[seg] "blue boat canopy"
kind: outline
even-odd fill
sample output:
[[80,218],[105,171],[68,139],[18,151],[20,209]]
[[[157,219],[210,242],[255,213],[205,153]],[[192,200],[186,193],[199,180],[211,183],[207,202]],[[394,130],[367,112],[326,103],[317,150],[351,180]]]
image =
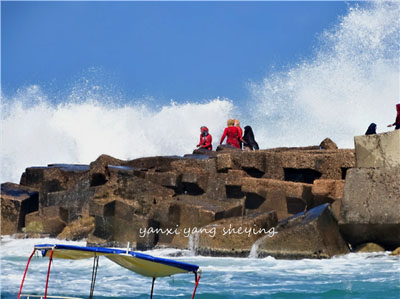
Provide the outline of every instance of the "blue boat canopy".
[[161,258],[137,252],[125,250],[100,247],[87,247],[71,245],[55,244],[40,244],[35,246],[35,250],[41,250],[43,256],[50,256],[50,252],[53,251],[52,256],[54,258],[69,259],[75,260],[91,258],[99,256],[105,256],[105,257],[121,266],[144,276],[155,278],[169,276],[180,273],[186,273],[190,272],[197,273],[199,270],[199,266],[169,259]]

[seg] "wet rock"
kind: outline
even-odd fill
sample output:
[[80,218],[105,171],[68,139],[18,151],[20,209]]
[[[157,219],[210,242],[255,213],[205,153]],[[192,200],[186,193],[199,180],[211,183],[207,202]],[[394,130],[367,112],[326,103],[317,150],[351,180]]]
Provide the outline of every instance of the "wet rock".
[[106,240],[106,244],[112,244],[113,246],[124,247],[129,243],[134,246],[139,250],[144,250],[153,248],[158,241],[156,235],[150,235],[141,237],[141,229],[149,227],[157,227],[158,224],[148,217],[134,214],[133,213],[129,219],[123,218],[116,216],[95,217],[95,229],[93,233],[93,237],[89,238],[91,243],[97,243],[96,239],[101,240]]
[[57,235],[58,240],[59,239],[72,240],[77,240],[86,239],[90,233],[92,233],[94,229],[94,217],[84,217],[79,219],[78,219],[69,224],[65,227],[64,228],[61,233]]
[[399,256],[400,254],[400,247],[397,248],[390,253],[391,256]]
[[249,256],[252,245],[257,239],[270,233],[270,229],[277,225],[277,217],[275,212],[269,212],[265,213],[254,214],[250,216],[235,217],[221,220],[210,224],[201,228],[198,232],[194,234],[194,246],[196,253],[201,255],[222,256],[228,256],[245,257]]
[[395,131],[371,135],[358,136],[354,137],[356,156],[356,163],[357,167],[400,167],[400,130],[395,130]]
[[378,252],[384,252],[385,250],[383,247],[375,243],[365,243],[367,244],[362,244],[358,246],[354,249],[355,252],[360,253]]
[[276,228],[277,234],[272,237],[264,236],[257,242],[258,246],[257,253],[259,257],[272,256],[276,258],[291,259],[314,258],[329,258],[335,255],[340,255],[349,253],[349,249],[339,232],[337,221],[334,216],[329,204],[325,204],[281,221]]
[[48,234],[52,237],[57,236],[63,230],[67,223],[68,219],[68,211],[60,207],[54,206],[50,207],[45,207],[39,211],[28,214],[25,217],[25,222],[26,224],[25,229],[26,233],[31,233]]
[[25,225],[25,215],[38,210],[38,192],[36,189],[12,183],[1,184],[1,235],[11,235],[20,232]]
[[[189,248],[189,239],[190,233],[193,229],[197,229],[210,223],[221,219],[243,215],[243,201],[237,200],[230,202],[216,201],[210,200],[203,196],[182,196],[172,200],[162,202],[155,211],[153,219],[159,223],[159,227],[164,233],[158,234],[158,241],[160,245],[166,245],[179,248]],[[168,230],[172,232],[168,234]]]
[[345,239],[354,246],[364,243],[371,242],[377,243],[382,245],[388,249],[394,249],[400,245],[400,167],[395,168],[356,168],[349,170],[345,183],[340,215],[340,229]]

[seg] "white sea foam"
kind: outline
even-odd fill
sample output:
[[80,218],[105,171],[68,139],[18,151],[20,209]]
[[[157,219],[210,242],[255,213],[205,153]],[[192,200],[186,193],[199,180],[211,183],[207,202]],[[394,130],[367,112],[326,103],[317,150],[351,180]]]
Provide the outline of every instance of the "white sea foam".
[[88,96],[81,95],[77,96],[75,90],[73,95],[81,101],[79,102],[69,100],[61,104],[55,105],[43,94],[38,86],[32,86],[19,92],[17,96],[11,99],[5,99],[2,108],[1,133],[1,182],[8,181],[18,182],[21,174],[26,167],[46,165],[52,163],[89,163],[102,154],[107,154],[121,159],[131,159],[144,156],[165,155],[180,155],[191,153],[199,141],[200,126],[205,125],[209,127],[211,135],[215,133],[213,143],[215,147],[224,127],[226,119],[231,116],[233,108],[232,102],[226,99],[215,99],[200,103],[186,103],[182,104],[172,103],[157,109],[135,103],[123,105],[104,103],[100,94],[95,97],[86,91],[81,91]]
[[330,137],[342,147],[353,147],[353,136],[364,134],[369,124],[373,122],[377,123],[379,132],[387,131],[386,125],[393,123],[396,113],[395,104],[399,103],[400,93],[399,88],[400,38],[400,2],[377,1],[379,2],[363,3],[363,8],[352,7],[347,15],[341,18],[337,26],[321,35],[320,43],[316,48],[314,57],[300,62],[285,72],[272,74],[260,82],[255,82],[250,86],[254,101],[251,105],[253,107],[252,117],[256,118],[255,127],[256,138],[264,146],[292,146],[318,144],[324,137]]
[[[398,284],[399,258],[386,253],[350,254],[326,260],[279,260],[269,257],[261,259],[247,258],[220,258],[196,256],[181,256],[174,259],[199,265],[203,271],[199,293],[223,294],[229,297],[248,298],[248,294],[257,295],[275,294],[281,292],[322,293],[328,290],[347,289],[350,281],[358,293],[368,284],[375,292],[380,289],[384,292]],[[34,244],[49,243],[63,243],[83,246],[85,242],[69,242],[52,239],[22,239],[2,238],[1,247],[1,274],[2,294],[6,292],[12,294],[17,293],[26,262]],[[149,293],[151,283],[151,279],[137,275],[121,267],[105,258],[100,258],[95,295],[132,297]],[[92,265],[92,259],[77,261],[55,259],[52,268],[49,290],[49,294],[58,294],[86,296],[89,290]],[[161,296],[172,296],[177,293],[182,293],[187,297],[194,285],[193,275],[180,274],[170,278],[159,278],[156,283],[156,292]],[[25,292],[43,293],[48,263],[48,258],[39,258],[32,260],[24,288]],[[169,258],[170,250],[158,250],[148,252]],[[387,298],[394,298],[393,288]]]

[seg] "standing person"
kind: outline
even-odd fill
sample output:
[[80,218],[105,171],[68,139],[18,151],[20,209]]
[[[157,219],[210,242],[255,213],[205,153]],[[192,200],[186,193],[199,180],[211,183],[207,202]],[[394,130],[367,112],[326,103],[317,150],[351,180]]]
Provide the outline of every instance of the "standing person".
[[244,149],[245,150],[259,150],[259,148],[258,144],[255,140],[253,131],[251,127],[252,126],[245,126],[245,132],[243,137]]
[[395,130],[396,130],[400,129],[400,104],[397,104],[396,107],[397,111],[397,115],[396,119],[394,123],[387,126],[390,127],[395,126]]
[[240,124],[239,120],[235,119],[234,120],[234,126],[238,128],[239,132],[239,137],[240,135],[239,141],[240,149],[242,149],[243,141],[242,143],[243,131],[241,127],[240,128]]
[[239,130],[238,128],[234,126],[234,121],[233,119],[229,119],[227,122],[227,126],[228,126],[224,131],[220,141],[220,144],[222,144],[226,136],[227,136],[227,144],[233,146],[237,148],[240,148],[239,140],[242,141]]
[[211,151],[212,149],[212,137],[209,133],[208,129],[206,126],[202,126],[200,129],[201,134],[200,135],[200,141],[197,147],[209,150]]
[[376,130],[377,126],[375,123],[371,123],[368,128],[365,134],[366,135],[371,135],[376,134]]

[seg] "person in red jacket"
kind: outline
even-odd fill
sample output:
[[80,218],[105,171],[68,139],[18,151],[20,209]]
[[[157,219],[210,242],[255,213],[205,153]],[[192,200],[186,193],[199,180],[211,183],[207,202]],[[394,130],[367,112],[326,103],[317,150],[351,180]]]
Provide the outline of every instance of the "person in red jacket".
[[239,132],[239,145],[242,150],[243,146],[243,141],[242,143],[243,131],[241,127],[240,128],[240,124],[239,120],[235,119],[234,120],[234,125],[238,128]]
[[200,141],[197,147],[209,150],[211,151],[212,149],[212,136],[209,134],[208,129],[206,126],[202,126],[200,129],[201,132],[200,137]]
[[397,111],[397,115],[396,119],[394,123],[387,126],[390,127],[395,126],[395,130],[396,130],[400,129],[400,104],[397,104],[396,107]]
[[239,141],[242,141],[239,129],[234,125],[234,120],[230,119],[227,122],[228,127],[226,128],[225,129],[221,138],[220,143],[221,145],[227,135],[227,144],[233,146],[237,148],[241,148],[240,147]]

